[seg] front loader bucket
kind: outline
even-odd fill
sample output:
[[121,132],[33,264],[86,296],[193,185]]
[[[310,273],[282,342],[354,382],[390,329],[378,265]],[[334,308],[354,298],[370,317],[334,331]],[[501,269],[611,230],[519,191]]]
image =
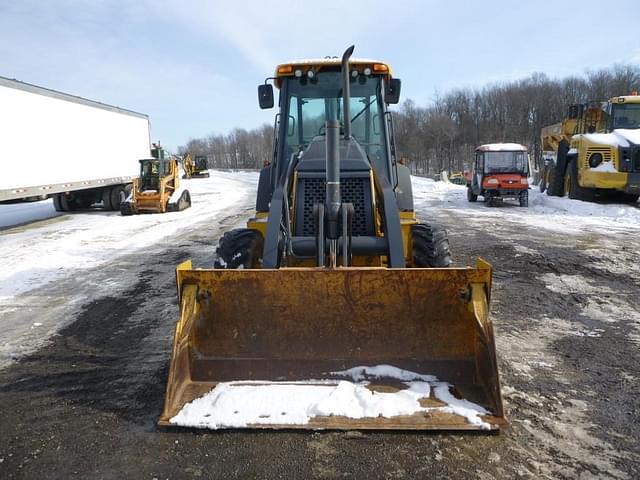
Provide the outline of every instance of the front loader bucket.
[[[480,259],[476,268],[422,269],[352,268],[283,268],[276,270],[196,270],[187,262],[178,267],[177,280],[182,314],[176,328],[164,409],[159,424],[167,426],[186,404],[209,392],[221,382],[256,384],[260,382],[292,382],[341,378],[331,374],[360,366],[390,365],[407,371],[436,376],[439,381],[449,382],[452,395],[484,407],[482,426],[470,423],[463,417],[448,410],[436,398],[422,398],[420,405],[433,408],[407,415],[354,418],[338,415],[316,416],[301,424],[258,423],[241,426],[253,428],[370,429],[452,430],[496,429],[505,424],[495,352],[492,324],[487,315],[491,284],[491,267]],[[380,393],[406,389],[398,380],[378,378],[366,388]]]

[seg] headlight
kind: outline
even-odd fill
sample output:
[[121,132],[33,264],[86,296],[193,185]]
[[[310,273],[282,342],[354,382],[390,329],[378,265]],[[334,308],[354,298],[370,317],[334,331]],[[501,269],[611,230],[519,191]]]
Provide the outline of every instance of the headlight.
[[589,164],[591,168],[594,168],[601,164],[603,160],[603,157],[601,153],[594,153],[590,155],[589,160]]
[[494,178],[491,178],[487,180],[487,184],[497,184],[499,183],[498,179]]
[[521,177],[521,183],[524,184],[528,185],[528,179],[523,177],[522,179]]

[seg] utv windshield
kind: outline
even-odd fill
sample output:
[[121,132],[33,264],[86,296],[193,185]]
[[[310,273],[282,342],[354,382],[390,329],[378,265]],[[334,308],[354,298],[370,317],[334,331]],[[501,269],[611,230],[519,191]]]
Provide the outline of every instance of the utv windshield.
[[613,107],[613,120],[612,118],[613,129],[635,129],[640,128],[640,104],[615,104]]
[[[314,137],[325,134],[325,122],[331,118],[336,118],[344,125],[342,102],[342,77],[339,71],[329,71],[320,73],[310,79],[305,76],[298,78],[292,77],[287,79],[286,92],[288,101],[284,118],[286,135],[285,144],[285,156],[306,147]],[[351,78],[350,91],[351,96],[350,109],[352,135],[370,157],[375,156],[383,165],[386,161],[386,150],[383,123],[381,92],[381,77],[360,75]]]
[[528,174],[528,165],[526,152],[520,151],[514,152],[501,151],[497,152],[484,152],[485,162],[485,173],[519,173]]

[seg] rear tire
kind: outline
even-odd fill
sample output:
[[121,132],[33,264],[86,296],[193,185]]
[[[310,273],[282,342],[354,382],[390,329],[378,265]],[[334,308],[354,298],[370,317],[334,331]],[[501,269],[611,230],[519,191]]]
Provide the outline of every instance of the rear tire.
[[214,267],[224,269],[254,268],[260,268],[264,241],[261,233],[256,230],[243,228],[241,229],[235,229],[225,233],[219,241],[219,245],[216,250],[217,257],[214,263]]
[[478,195],[476,195],[473,191],[471,186],[468,186],[467,189],[467,200],[470,202],[476,202],[477,200]]
[[449,267],[452,263],[447,233],[445,228],[439,225],[417,224],[411,226],[411,239],[413,267],[422,268],[444,268]]

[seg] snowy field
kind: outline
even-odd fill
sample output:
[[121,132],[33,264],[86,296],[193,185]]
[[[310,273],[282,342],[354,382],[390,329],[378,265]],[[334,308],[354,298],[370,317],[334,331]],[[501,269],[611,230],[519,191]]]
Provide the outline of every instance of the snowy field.
[[[251,192],[259,177],[256,172],[217,172],[210,178],[181,180],[181,186],[191,191],[192,207],[180,212],[123,216],[118,212],[94,209],[64,214],[55,211],[51,199],[39,202],[0,206],[0,255],[4,267],[0,272],[0,313],[6,319],[0,337],[0,366],[6,365],[9,360],[31,351],[66,324],[67,318],[73,314],[73,306],[112,291],[119,291],[126,286],[125,277],[107,279],[95,285],[88,277],[84,283],[94,286],[78,292],[70,288],[62,299],[35,297],[28,292],[59,282],[68,282],[69,277],[81,278],[94,269],[116,263],[120,257],[153,247],[166,245],[165,240],[183,231],[188,231],[201,222],[215,222],[224,216]],[[9,314],[25,308],[33,309],[33,321],[28,324],[12,322]],[[43,321],[42,309],[59,308],[60,319],[48,315]]]
[[532,187],[529,192],[529,207],[519,207],[515,201],[507,201],[495,207],[489,207],[482,201],[483,197],[479,197],[476,203],[467,202],[466,187],[445,182],[436,182],[431,179],[412,177],[416,210],[433,208],[454,210],[460,214],[467,215],[468,221],[484,224],[493,220],[521,223],[524,228],[533,228],[568,234],[579,234],[587,232],[610,233],[624,233],[629,230],[640,231],[640,203],[632,204],[609,203],[603,204],[569,199],[565,197],[553,197],[539,191],[538,187]]

